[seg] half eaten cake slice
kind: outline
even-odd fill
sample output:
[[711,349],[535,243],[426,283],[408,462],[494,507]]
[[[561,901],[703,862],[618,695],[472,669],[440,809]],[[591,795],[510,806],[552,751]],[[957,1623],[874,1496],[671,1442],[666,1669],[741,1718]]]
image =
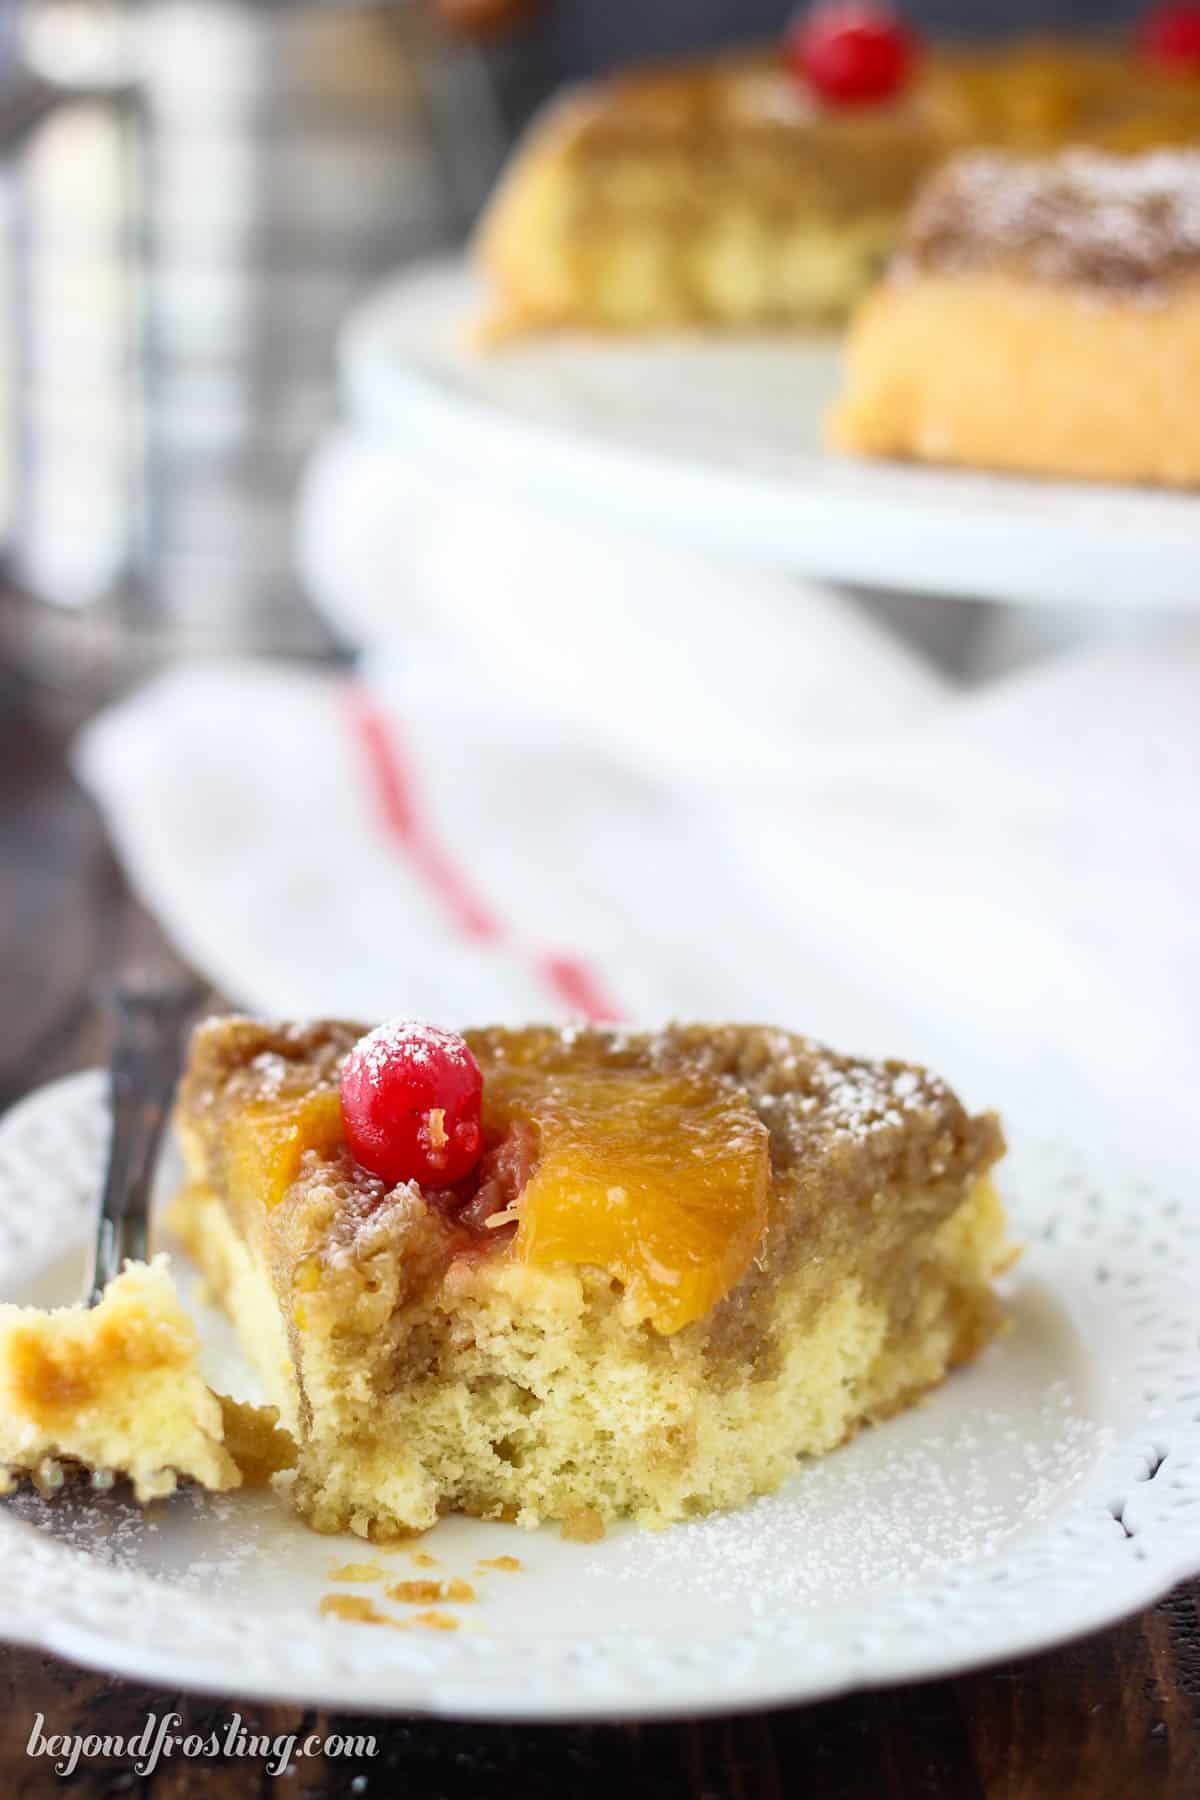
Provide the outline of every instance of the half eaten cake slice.
[[759,1027],[674,1026],[652,1035],[602,1030],[490,1029],[455,1035],[415,1026],[272,1025],[228,1017],[199,1028],[181,1090],[179,1124],[190,1180],[171,1221],[221,1297],[301,1449],[293,1498],[314,1527],[383,1536],[425,1529],[447,1510],[578,1528],[629,1516],[651,1526],[734,1505],[780,1484],[800,1454],[828,1452],[864,1424],[905,1407],[988,1341],[999,1323],[990,1281],[1010,1257],[1002,1209],[987,1173],[1004,1149],[996,1118],[969,1115],[943,1083],[914,1066],[840,1058],[806,1039]]

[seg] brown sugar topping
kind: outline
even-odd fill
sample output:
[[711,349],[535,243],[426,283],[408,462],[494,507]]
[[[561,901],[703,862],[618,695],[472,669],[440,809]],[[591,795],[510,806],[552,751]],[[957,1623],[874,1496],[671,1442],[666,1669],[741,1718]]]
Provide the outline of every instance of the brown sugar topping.
[[[649,1085],[694,1082],[729,1094],[729,1131],[764,1137],[769,1193],[755,1260],[725,1297],[727,1309],[797,1229],[823,1247],[833,1231],[853,1234],[856,1209],[874,1204],[883,1190],[929,1190],[926,1202],[947,1213],[959,1202],[964,1182],[985,1170],[1004,1149],[998,1123],[991,1115],[971,1117],[941,1080],[910,1064],[839,1056],[806,1038],[767,1027],[679,1025],[653,1033],[546,1027],[468,1031],[466,1038],[484,1071],[484,1123],[494,1150],[528,1109],[521,1095],[538,1094],[532,1118],[562,1114],[581,1079],[603,1088],[617,1077],[646,1075]],[[405,1294],[429,1290],[457,1255],[508,1254],[515,1226],[489,1232],[486,1218],[461,1220],[481,1194],[432,1195],[411,1185],[389,1190],[339,1150],[306,1150],[295,1178],[270,1216],[277,1253],[300,1275],[306,1309],[329,1290],[343,1327],[373,1331],[402,1295],[376,1297],[368,1282],[360,1294],[351,1277],[385,1247],[399,1269]],[[184,1133],[203,1147],[210,1182],[229,1199],[223,1164],[224,1121],[245,1108],[335,1087],[342,1059],[365,1029],[348,1021],[284,1027],[227,1019],[200,1028],[180,1095]],[[520,1212],[522,1183],[536,1173],[539,1151],[534,1137],[515,1133],[509,1156],[485,1156],[480,1179],[491,1184],[481,1211]]]
[[33,1329],[18,1329],[11,1336],[10,1358],[13,1375],[14,1402],[16,1409],[34,1419],[45,1420],[79,1408],[93,1399],[97,1390],[94,1372],[75,1358],[67,1358]]
[[44,1333],[36,1324],[16,1327],[11,1334],[9,1350],[13,1405],[22,1415],[49,1427],[85,1406],[98,1402],[105,1393],[120,1389],[134,1372],[157,1368],[183,1371],[188,1365],[192,1349],[170,1323],[125,1312],[104,1318],[99,1308],[85,1346],[73,1338],[62,1340]]

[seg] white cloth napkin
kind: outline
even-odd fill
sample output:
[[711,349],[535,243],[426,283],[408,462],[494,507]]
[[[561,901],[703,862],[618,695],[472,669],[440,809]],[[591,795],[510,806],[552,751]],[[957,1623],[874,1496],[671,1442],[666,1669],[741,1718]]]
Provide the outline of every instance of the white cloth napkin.
[[497,683],[520,689],[527,707],[571,737],[588,730],[662,773],[730,781],[789,771],[806,747],[884,736],[902,721],[925,717],[948,687],[928,662],[828,588],[750,564],[510,503],[352,429],[332,432],[311,460],[297,513],[298,561],[307,590],[354,644],[406,645],[416,631],[445,629],[474,647]]
[[[611,1014],[646,1023],[669,1016],[769,1019],[862,1051],[919,1056],[942,1068],[975,1102],[1038,1102],[1050,1116],[1078,1102],[1143,1131],[1150,1120],[1194,1121],[1200,1081],[1200,828],[1200,629],[1184,624],[1160,641],[1069,658],[970,699],[950,699],[930,679],[917,722],[913,687],[898,700],[881,673],[888,647],[861,641],[859,670],[840,665],[842,715],[863,720],[862,741],[773,734],[756,767],[750,735],[731,761],[718,752],[753,704],[724,713],[714,695],[712,744],[692,717],[687,751],[661,758],[640,714],[649,699],[644,680],[578,710],[537,698],[537,680],[449,635],[426,635],[350,678],[258,664],[191,665],[164,675],[93,723],[78,742],[76,768],[103,808],[134,884],[177,943],[235,1001],[272,1014],[419,1015],[450,1023]],[[837,669],[838,605],[817,595],[811,618]],[[800,692],[828,685],[817,653],[792,671]],[[737,661],[739,682],[753,678],[753,656]]]

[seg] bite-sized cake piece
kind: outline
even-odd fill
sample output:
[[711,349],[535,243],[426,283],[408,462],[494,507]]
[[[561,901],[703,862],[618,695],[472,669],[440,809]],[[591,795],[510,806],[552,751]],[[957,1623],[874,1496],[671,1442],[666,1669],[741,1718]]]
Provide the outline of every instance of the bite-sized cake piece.
[[1040,161],[981,154],[958,160],[935,178],[916,206],[907,244],[888,279],[864,304],[850,335],[845,389],[828,422],[833,447],[870,456],[895,456],[1051,475],[1186,487],[1200,483],[1200,152],[1161,152],[1136,159],[1076,152]]
[[515,156],[483,221],[478,254],[492,290],[496,331],[520,332],[562,325],[633,332],[684,326],[739,328],[788,326],[844,317],[880,272],[900,236],[916,186],[951,154],[978,145],[1037,151],[1083,142],[1132,151],[1166,143],[1200,143],[1200,74],[1175,76],[1127,47],[1036,39],[990,49],[917,51],[910,34],[885,7],[819,6],[777,47],[614,77],[561,98],[533,127]]
[[942,1083],[916,1067],[838,1057],[805,1039],[759,1027],[674,1026],[653,1035],[605,1030],[480,1030],[458,1039],[422,1027],[264,1024],[233,1017],[199,1028],[181,1090],[178,1125],[192,1182],[174,1206],[173,1223],[225,1302],[301,1449],[294,1501],[316,1528],[385,1535],[425,1528],[447,1509],[522,1522],[634,1519],[651,1526],[739,1503],[782,1482],[799,1454],[829,1451],[862,1425],[909,1404],[990,1338],[999,1320],[989,1281],[1008,1258],[1002,1209],[987,1174],[1004,1147],[994,1116],[971,1117]]
[[129,1479],[140,1502],[173,1494],[182,1476],[218,1492],[242,1485],[239,1446],[257,1471],[266,1455],[272,1471],[287,1462],[282,1435],[257,1410],[221,1400],[204,1382],[198,1368],[199,1343],[195,1327],[181,1307],[163,1255],[149,1264],[132,1262],[109,1284],[96,1307],[72,1306],[48,1312],[11,1305],[0,1306],[0,1491],[9,1491],[18,1475],[30,1475],[45,1492],[63,1485],[65,1465]]

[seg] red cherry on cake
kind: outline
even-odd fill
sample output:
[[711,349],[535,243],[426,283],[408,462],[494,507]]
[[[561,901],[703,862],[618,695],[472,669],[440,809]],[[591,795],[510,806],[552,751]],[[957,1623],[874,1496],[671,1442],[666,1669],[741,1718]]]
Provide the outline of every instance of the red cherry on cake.
[[835,106],[858,106],[882,101],[900,92],[908,82],[919,53],[916,38],[889,7],[848,0],[830,0],[801,15],[791,27],[785,41],[785,57],[792,72],[825,102]]
[[342,1112],[348,1145],[358,1164],[392,1185],[411,1181],[437,1187],[449,1186],[467,1174],[480,1158],[483,1139],[481,1123],[482,1074],[478,1063],[462,1036],[439,1027],[410,1021],[392,1021],[377,1028],[354,1044],[343,1065],[340,1090]]
[[1139,38],[1143,51],[1149,60],[1176,71],[1191,71],[1200,77],[1200,3],[1168,3],[1154,8],[1144,17],[1139,29]]

